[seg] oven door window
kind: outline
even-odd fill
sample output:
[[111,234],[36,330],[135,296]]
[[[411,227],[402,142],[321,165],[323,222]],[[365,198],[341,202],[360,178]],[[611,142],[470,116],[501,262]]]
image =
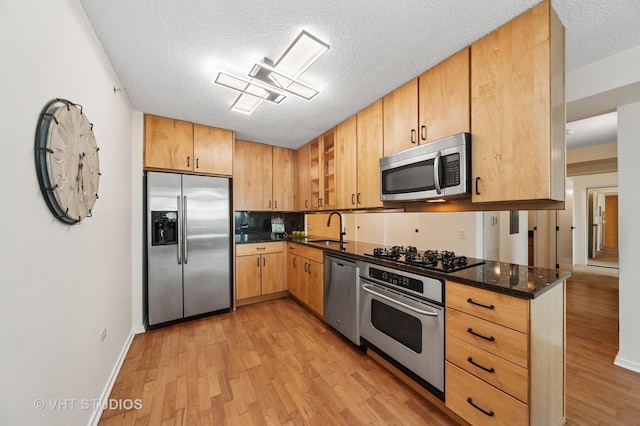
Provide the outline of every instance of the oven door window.
[[382,177],[381,182],[383,194],[393,194],[410,193],[435,190],[434,171],[434,159],[430,159],[382,171]]
[[396,309],[378,300],[371,299],[371,324],[380,331],[403,345],[417,353],[422,353],[422,323],[418,318]]

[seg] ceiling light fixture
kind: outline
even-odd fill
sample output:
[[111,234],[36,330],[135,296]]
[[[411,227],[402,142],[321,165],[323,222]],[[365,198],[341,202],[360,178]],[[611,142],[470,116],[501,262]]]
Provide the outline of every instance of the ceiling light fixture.
[[303,73],[329,49],[329,45],[307,32],[303,30],[275,63],[267,58],[255,64],[249,73],[251,82],[221,71],[213,82],[222,86],[242,92],[232,105],[230,110],[250,114],[265,100],[278,104],[287,97],[282,91],[293,94],[306,100],[311,100],[320,92],[297,78]]

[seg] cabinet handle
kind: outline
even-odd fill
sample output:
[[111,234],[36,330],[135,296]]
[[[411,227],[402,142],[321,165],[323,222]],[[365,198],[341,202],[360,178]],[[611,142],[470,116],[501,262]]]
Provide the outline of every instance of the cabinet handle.
[[307,268],[307,273],[311,274],[311,265],[312,264],[308,263]]
[[468,359],[467,361],[473,365],[485,371],[490,373],[494,373],[495,371],[493,367],[489,368],[487,368],[473,361],[472,357],[468,357]]
[[263,261],[262,263],[264,267],[266,264],[266,258],[264,257],[262,257],[262,261]]
[[266,247],[257,247],[256,250],[261,250],[259,251],[266,250]]
[[352,193],[351,197],[351,201],[352,205],[355,205],[356,204],[355,199],[355,194]]
[[188,156],[187,159],[187,167],[190,167],[190,156]]
[[270,200],[269,199],[268,208],[270,209],[272,205],[272,201]]
[[411,129],[411,143],[414,144],[416,143],[416,133],[415,129]]
[[484,308],[492,310],[496,308],[495,307],[493,304],[489,305],[482,304],[474,301],[470,298],[468,298],[467,301],[468,303]]
[[306,271],[307,273],[307,267],[308,265],[306,261],[304,264],[304,269],[303,267],[305,273]]
[[257,260],[257,267],[260,267],[260,257],[258,257]]
[[475,191],[476,195],[480,195],[479,188],[478,183],[479,185],[480,177],[476,177],[475,184]]
[[277,209],[277,200],[274,200],[274,208]]
[[308,200],[305,199],[304,206],[306,210],[308,207]]
[[478,406],[474,403],[473,402],[471,397],[467,397],[467,402],[475,408],[480,411],[486,415],[490,417],[492,417],[494,416],[494,412],[492,410],[488,411],[485,410]]
[[357,204],[361,204],[361,193],[358,193],[357,196]]
[[200,168],[199,167],[199,158],[196,158],[196,169]]
[[494,341],[495,339],[493,336],[487,337],[478,333],[473,331],[472,328],[468,328],[467,332],[473,335],[489,341]]
[[426,125],[421,125],[420,133],[420,137],[422,141],[426,141]]
[[292,263],[294,267],[297,267],[297,258],[293,258]]

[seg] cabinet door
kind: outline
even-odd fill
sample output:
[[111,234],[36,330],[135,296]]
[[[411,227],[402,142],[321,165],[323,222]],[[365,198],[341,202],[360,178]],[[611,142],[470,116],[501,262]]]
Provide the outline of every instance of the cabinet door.
[[470,132],[470,48],[465,48],[429,70],[419,77],[419,118],[420,122],[419,135],[421,144],[426,143],[462,132]]
[[274,146],[272,149],[273,156],[272,161],[272,171],[273,175],[272,182],[272,188],[273,210],[280,211],[294,211],[294,183],[295,161],[295,151],[288,149]]
[[194,124],[193,127],[193,147],[195,160],[194,171],[202,173],[231,176],[233,172],[233,133],[232,131]]
[[236,300],[244,299],[261,295],[261,256],[240,256],[236,258]]
[[418,145],[418,79],[415,78],[383,98],[384,134],[384,156],[392,154]]
[[297,185],[296,210],[301,211],[306,211],[310,209],[310,179],[309,144],[306,144],[297,150],[297,170],[298,176]]
[[286,284],[284,270],[284,252],[279,253],[265,254],[261,256],[262,268],[261,274],[262,290],[261,295],[274,293],[286,290]]
[[298,298],[300,298],[300,289],[299,278],[301,275],[298,271],[303,268],[302,260],[299,256],[288,253],[287,258],[287,285],[289,293],[293,295]]
[[542,200],[564,200],[564,95],[563,28],[548,2],[543,2],[484,37],[471,46],[471,111],[473,135],[472,144],[472,171],[474,191],[472,202],[483,202]]
[[337,208],[336,187],[336,178],[335,173],[336,169],[335,130],[334,128],[322,136],[321,151],[321,175],[322,179],[321,184],[321,195],[320,207],[324,210],[333,210]]
[[321,316],[323,316],[324,302],[324,297],[323,264],[313,261],[307,261],[308,263],[307,271],[308,279],[308,303],[309,307]]
[[272,210],[272,147],[268,145],[254,143],[236,140],[233,167],[233,186],[234,206],[235,210],[248,210],[267,211]]
[[358,208],[369,208],[382,207],[383,205],[380,199],[380,173],[379,160],[383,155],[383,101],[379,100],[357,114],[357,189],[356,202]]
[[298,257],[296,272],[297,276],[296,277],[297,288],[296,297],[301,301],[307,305],[309,301],[309,280],[308,276],[309,266],[310,261],[307,259],[302,257]]
[[357,171],[358,167],[356,153],[357,149],[357,116],[354,116],[339,124],[336,129],[336,175],[337,209],[352,209],[357,207]]
[[193,124],[188,122],[150,115],[144,115],[145,121],[144,136],[145,140],[144,147],[144,168],[173,170],[182,171],[192,171],[194,162],[193,153]]

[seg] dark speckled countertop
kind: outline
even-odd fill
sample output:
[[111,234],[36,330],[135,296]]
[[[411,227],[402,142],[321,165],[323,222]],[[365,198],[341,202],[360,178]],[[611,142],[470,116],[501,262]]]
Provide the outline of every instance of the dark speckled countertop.
[[340,253],[376,264],[384,265],[406,271],[448,280],[510,295],[521,298],[532,299],[541,295],[547,290],[564,281],[570,277],[570,272],[485,260],[484,264],[468,268],[460,271],[448,273],[428,270],[398,262],[375,258],[365,255],[372,253],[374,248],[381,245],[351,241],[346,241],[344,245],[315,243],[311,242],[304,238],[294,238],[288,237],[287,241],[303,244],[335,253]]

